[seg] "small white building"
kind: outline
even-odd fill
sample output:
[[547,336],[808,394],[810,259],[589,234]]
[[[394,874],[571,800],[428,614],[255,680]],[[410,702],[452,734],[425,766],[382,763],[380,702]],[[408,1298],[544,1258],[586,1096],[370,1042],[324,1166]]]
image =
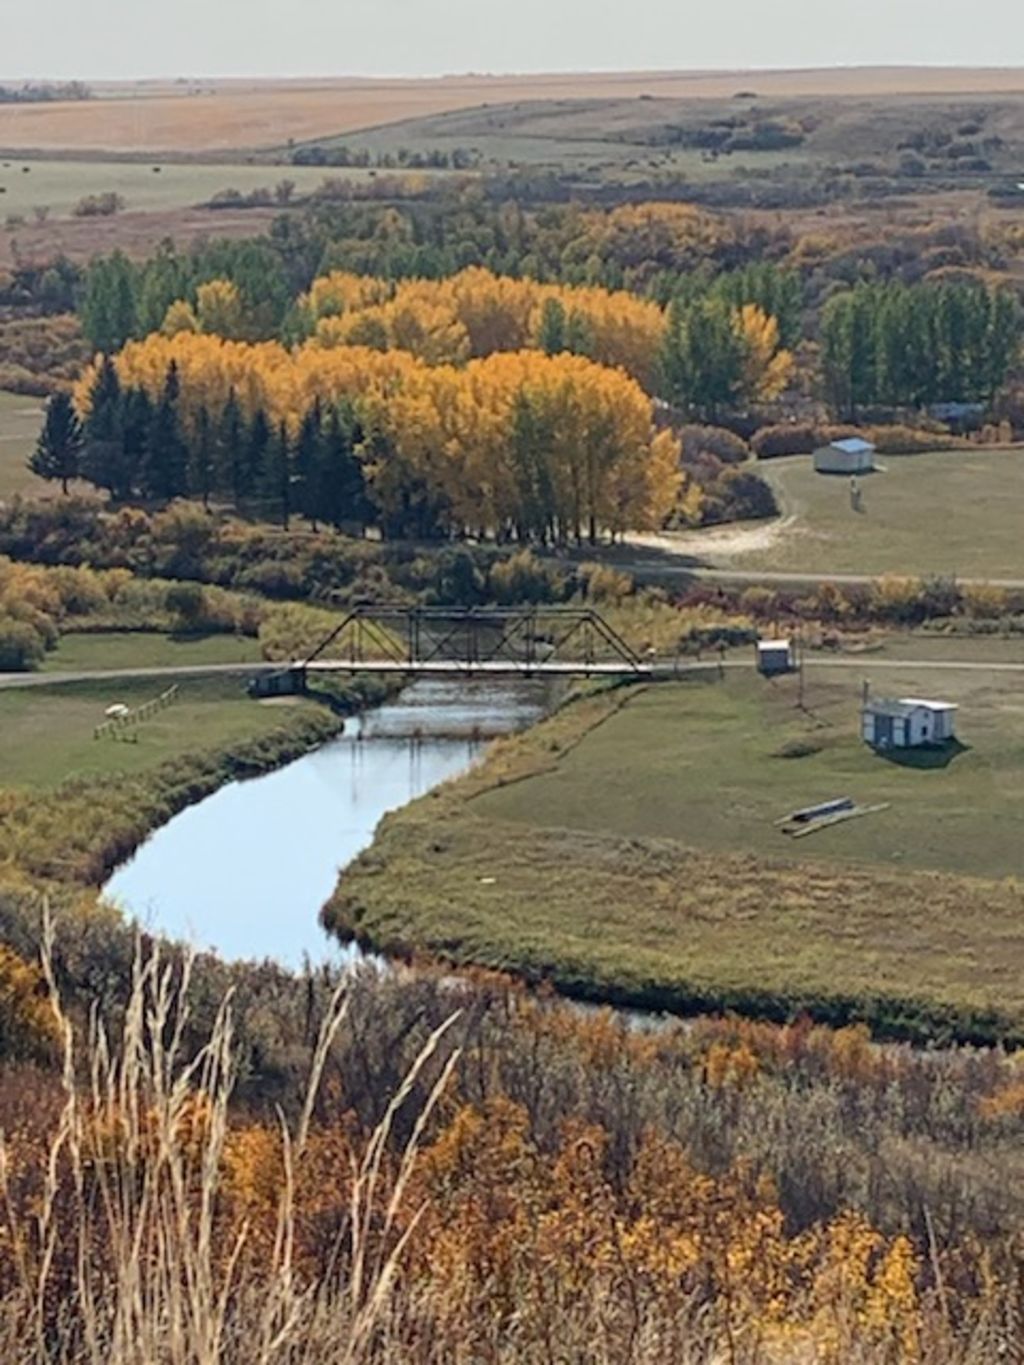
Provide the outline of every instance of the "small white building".
[[958,708],[955,704],[923,698],[904,698],[898,699],[868,698],[862,707],[862,736],[865,742],[877,749],[904,748],[943,743],[955,739],[955,716]]
[[813,456],[815,472],[851,475],[870,472],[874,469],[875,445],[857,436],[833,441],[815,451]]
[[757,642],[757,669],[762,674],[768,676],[794,671],[797,663],[795,646],[790,639],[762,639]]

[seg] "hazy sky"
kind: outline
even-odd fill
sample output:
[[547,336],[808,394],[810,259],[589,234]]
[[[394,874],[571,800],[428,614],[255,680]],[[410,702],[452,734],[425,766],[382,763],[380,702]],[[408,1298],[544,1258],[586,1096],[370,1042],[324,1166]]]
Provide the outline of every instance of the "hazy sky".
[[377,75],[647,68],[774,67],[891,63],[1024,66],[1024,6],[1020,0],[805,0],[473,0],[170,0],[94,0],[0,0],[0,76],[115,78],[188,75]]

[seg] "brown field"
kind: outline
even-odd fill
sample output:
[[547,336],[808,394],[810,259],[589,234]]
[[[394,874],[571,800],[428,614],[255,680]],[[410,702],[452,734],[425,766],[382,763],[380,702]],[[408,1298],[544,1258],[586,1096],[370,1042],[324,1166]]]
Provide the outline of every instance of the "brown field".
[[40,225],[31,222],[15,230],[5,230],[0,222],[0,267],[9,267],[15,263],[48,262],[60,254],[75,262],[88,262],[93,256],[119,249],[134,259],[144,259],[151,255],[164,240],[171,239],[183,246],[202,238],[245,238],[258,236],[267,231],[281,210],[267,208],[213,212],[198,207],[158,212],[125,212],[109,218],[52,220]]
[[255,150],[283,145],[290,139],[312,139],[484,104],[502,104],[527,99],[666,97],[726,98],[745,88],[766,96],[995,95],[1024,92],[1024,71],[1017,69],[892,67],[750,72],[587,73],[489,77],[473,76],[412,80],[253,82],[207,82],[168,88],[166,84],[103,87],[100,97],[86,104],[8,106],[0,110],[0,147],[12,151],[86,151],[215,154],[230,150]]

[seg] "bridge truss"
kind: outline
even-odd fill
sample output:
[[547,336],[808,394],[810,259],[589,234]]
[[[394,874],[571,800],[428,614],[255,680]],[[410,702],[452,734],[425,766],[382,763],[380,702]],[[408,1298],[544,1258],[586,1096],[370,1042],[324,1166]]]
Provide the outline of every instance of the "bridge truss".
[[296,665],[304,675],[313,672],[400,672],[415,675],[498,675],[515,676],[574,675],[647,676],[651,668],[595,610],[587,607],[553,606],[451,608],[393,605],[355,606],[304,661]]

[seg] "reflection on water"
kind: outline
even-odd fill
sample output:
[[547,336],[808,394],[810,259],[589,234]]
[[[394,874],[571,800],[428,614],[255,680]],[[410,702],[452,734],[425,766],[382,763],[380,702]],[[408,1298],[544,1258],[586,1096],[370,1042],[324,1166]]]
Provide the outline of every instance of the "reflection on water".
[[481,738],[523,727],[541,716],[550,697],[543,683],[418,682],[392,704],[347,723],[345,735],[276,772],[248,782],[232,784],[178,815],[150,838],[108,882],[105,894],[152,931],[214,949],[227,959],[270,957],[292,967],[342,953],[319,927],[319,909],[333,890],[339,871],[369,844],[380,818],[468,768],[482,750]]

